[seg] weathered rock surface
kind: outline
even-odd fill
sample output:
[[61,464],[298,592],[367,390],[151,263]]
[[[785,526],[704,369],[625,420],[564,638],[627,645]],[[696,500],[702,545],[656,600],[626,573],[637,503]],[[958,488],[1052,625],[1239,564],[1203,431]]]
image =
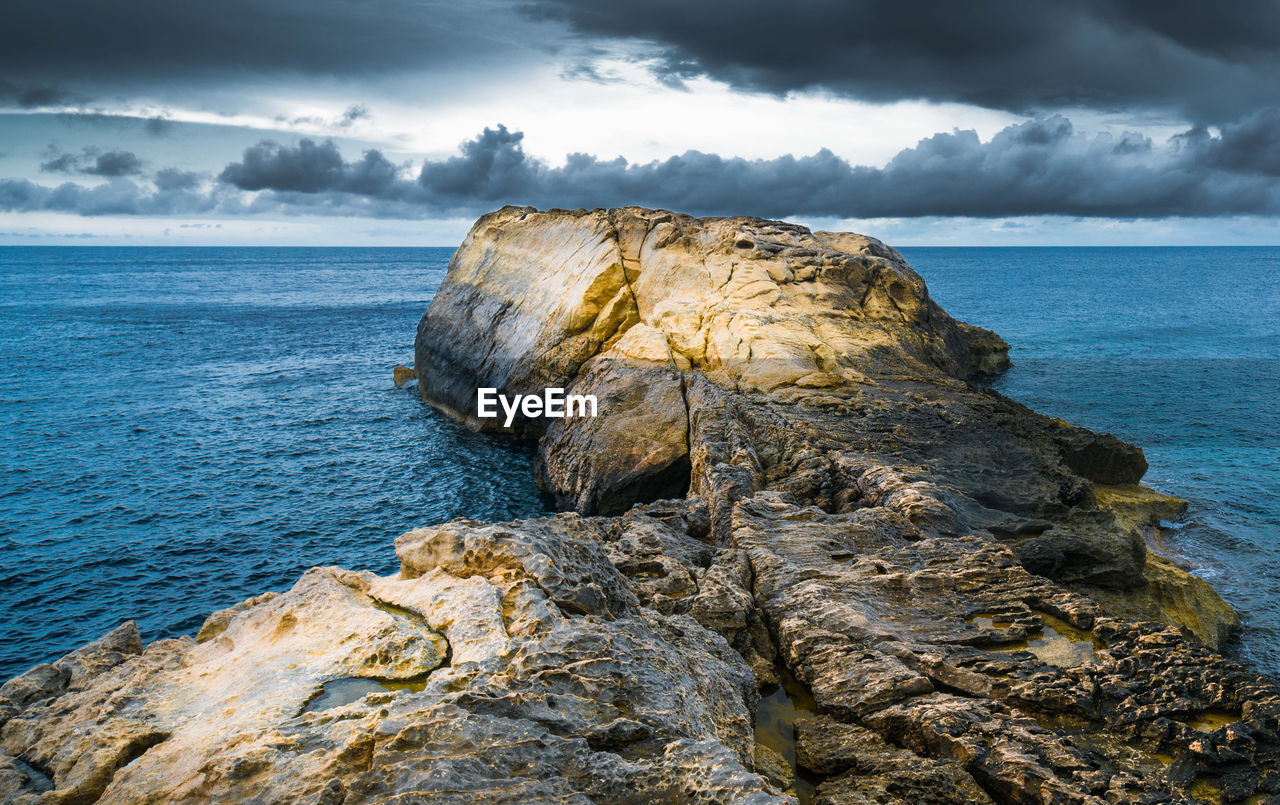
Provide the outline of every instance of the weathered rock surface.
[[[780,389],[820,390],[865,383],[870,376],[970,375],[1007,366],[1007,345],[993,334],[956,323],[928,297],[923,281],[895,250],[861,235],[810,234],[804,227],[755,219],[702,219],[643,209],[544,214],[525,208],[507,208],[481,218],[455,255],[448,276],[419,327],[414,356],[422,395],[439,408],[479,428],[498,428],[501,421],[476,417],[476,388],[496,387],[509,396],[573,385],[578,393],[595,393],[610,415],[551,427],[540,473],[561,501],[581,511],[616,513],[634,500],[685,492],[673,487],[688,474],[689,450],[684,373],[697,372],[728,390],[762,392]],[[514,430],[542,434],[542,421],[521,418]]]
[[[521,394],[552,386],[598,395],[601,417],[517,422],[517,432],[539,436],[540,479],[573,513],[498,525],[460,521],[414,530],[395,541],[402,572],[386,578],[329,568],[310,571],[294,588],[213,614],[196,639],[161,640],[144,649],[130,626],[0,688],[0,798],[16,802],[783,802],[793,795],[828,803],[1264,801],[1280,794],[1280,687],[1206,648],[1231,630],[1231,612],[1204,583],[1146,551],[1155,524],[1178,515],[1177,503],[1137,486],[1146,465],[1138,448],[1044,417],[969,381],[1007,366],[1007,346],[994,334],[949,319],[898,253],[873,239],[745,218],[703,219],[638,209],[544,213],[508,207],[477,222],[419,329],[416,369],[423,397],[473,426],[477,385]],[[795,721],[754,722],[759,693],[795,677],[812,692],[811,712]]]
[[625,565],[617,543],[644,542],[656,529],[673,542],[672,557],[701,558],[709,548],[654,520],[632,527],[568,516],[496,526],[461,522],[410,532],[396,542],[403,573],[385,578],[334,569],[310,570],[292,590],[212,617],[201,643],[184,637],[141,647],[131,624],[51,666],[42,666],[5,685],[0,720],[0,799],[6,802],[324,802],[780,802],[751,769],[755,676],[723,639],[685,615],[666,615],[640,604],[631,582],[609,561],[611,551]]
[[[1240,615],[1219,597],[1208,583],[1158,553],[1158,548],[1148,552],[1141,585],[1121,590],[1087,585],[1075,585],[1074,589],[1091,597],[1111,615],[1128,619],[1150,621],[1176,627],[1213,649],[1227,644],[1241,626]],[[1121,526],[1141,533],[1148,545],[1159,545],[1161,521],[1177,521],[1186,513],[1187,501],[1160,494],[1144,486],[1131,485],[1115,486],[1095,485],[1098,504],[1113,512]]]

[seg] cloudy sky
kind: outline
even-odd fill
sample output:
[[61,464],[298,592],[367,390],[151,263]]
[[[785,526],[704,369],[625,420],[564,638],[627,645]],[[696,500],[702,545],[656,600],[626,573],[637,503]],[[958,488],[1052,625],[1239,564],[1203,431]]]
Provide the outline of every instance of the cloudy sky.
[[6,0],[0,10],[0,244],[51,243],[455,245],[478,214],[508,203],[567,207],[642,204],[702,214],[746,213],[861,231],[904,245],[1280,244],[1280,0],[1232,2],[1073,0],[1033,5],[1015,0],[925,4],[839,0],[649,0],[643,4],[571,0],[224,0],[216,4],[162,0]]

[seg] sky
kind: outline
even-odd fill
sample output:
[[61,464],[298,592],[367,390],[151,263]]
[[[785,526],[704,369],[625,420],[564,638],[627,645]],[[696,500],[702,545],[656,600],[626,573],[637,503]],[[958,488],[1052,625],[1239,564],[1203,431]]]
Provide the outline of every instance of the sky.
[[0,244],[457,245],[478,215],[506,204],[574,208],[636,204],[704,215],[749,214],[874,235],[897,245],[1280,245],[1280,1],[1074,0],[1035,5],[1013,0],[921,3],[844,0],[649,0],[643,4],[582,0],[231,0],[202,4],[160,0],[6,0],[0,8]]

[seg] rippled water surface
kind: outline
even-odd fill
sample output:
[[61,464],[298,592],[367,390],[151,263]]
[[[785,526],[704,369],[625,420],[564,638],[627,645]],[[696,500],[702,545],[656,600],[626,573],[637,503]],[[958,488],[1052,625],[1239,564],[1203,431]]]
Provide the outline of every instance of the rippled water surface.
[[309,249],[0,248],[0,635],[0,680],[92,639],[128,617],[136,617],[145,640],[196,630],[206,614],[264,590],[286,588],[308,566],[332,564],[390,573],[397,567],[392,540],[407,529],[464,515],[503,520],[544,511],[525,449],[464,431],[391,384],[392,365],[411,362],[415,326],[443,276],[450,249]]
[[958,318],[996,330],[1012,345],[1013,370],[994,383],[995,388],[1041,412],[1116,435],[1143,447],[1150,465],[1145,483],[1191,501],[1190,518],[1168,538],[1168,545],[1245,615],[1242,655],[1271,672],[1280,672],[1280,248],[1022,248],[990,249],[918,248],[901,250],[926,279],[933,297]]
[[[207,613],[264,590],[286,588],[305,567],[328,563],[387,572],[396,568],[392,539],[409,528],[463,515],[502,520],[544,511],[526,449],[459,429],[389,382],[392,365],[411,362],[414,328],[443,275],[448,249],[2,249],[0,257],[0,593],[0,679],[90,640],[128,617],[136,617],[146,639],[194,631]],[[1193,501],[1191,518],[1170,541],[1247,616],[1246,656],[1275,671],[1280,662],[1280,249],[1106,249],[906,249],[936,298],[956,316],[995,329],[1013,344],[1014,369],[995,387],[1041,411],[1133,440],[1147,450],[1150,484]]]

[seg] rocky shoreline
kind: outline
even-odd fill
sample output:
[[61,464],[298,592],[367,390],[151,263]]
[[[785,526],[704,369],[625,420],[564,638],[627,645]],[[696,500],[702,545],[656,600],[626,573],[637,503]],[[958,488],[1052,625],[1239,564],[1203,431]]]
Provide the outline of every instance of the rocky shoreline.
[[788,802],[1280,802],[1280,686],[1215,652],[1239,621],[1207,584],[1146,549],[1155,528],[1182,504],[1139,485],[1147,465],[1138,447],[1039,415],[972,382],[1008,367],[1008,345],[993,333],[950,319],[898,252],[873,239],[748,218],[699,219],[655,210],[548,211],[507,207],[476,222],[418,329],[414,365],[423,399],[473,427],[477,386],[525,394],[556,386],[599,397],[601,417],[516,421],[510,430],[538,441],[538,480],[570,512],[500,525],[461,521],[414,530],[395,540],[402,571],[388,578],[333,568],[312,569],[289,592],[261,596],[211,616],[197,636],[142,644],[131,624],[0,687],[0,800],[25,803],[226,802]]

